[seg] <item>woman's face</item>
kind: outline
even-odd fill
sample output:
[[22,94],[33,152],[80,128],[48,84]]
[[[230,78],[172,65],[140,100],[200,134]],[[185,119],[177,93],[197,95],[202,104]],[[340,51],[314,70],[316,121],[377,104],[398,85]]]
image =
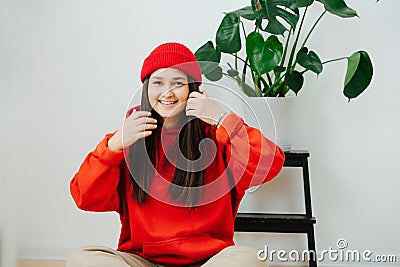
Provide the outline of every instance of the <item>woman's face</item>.
[[153,72],[149,78],[148,91],[149,102],[152,107],[163,119],[168,118],[173,118],[179,116],[185,110],[189,92],[188,77],[186,73],[174,68],[162,68]]

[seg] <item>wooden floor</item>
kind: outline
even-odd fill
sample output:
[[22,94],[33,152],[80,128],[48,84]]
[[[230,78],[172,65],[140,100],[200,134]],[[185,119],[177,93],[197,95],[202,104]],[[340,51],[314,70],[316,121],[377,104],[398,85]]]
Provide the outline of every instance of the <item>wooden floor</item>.
[[[18,267],[65,267],[65,261],[51,261],[33,260],[19,260],[18,263]],[[286,267],[284,266],[278,266],[281,267]],[[275,266],[271,266],[269,267],[273,267]],[[297,266],[300,267],[302,266]],[[278,267],[277,265],[276,267]],[[291,267],[293,267],[292,265]]]
[[65,261],[59,260],[61,261],[51,261],[33,260],[19,260],[18,263],[18,267],[65,267]]

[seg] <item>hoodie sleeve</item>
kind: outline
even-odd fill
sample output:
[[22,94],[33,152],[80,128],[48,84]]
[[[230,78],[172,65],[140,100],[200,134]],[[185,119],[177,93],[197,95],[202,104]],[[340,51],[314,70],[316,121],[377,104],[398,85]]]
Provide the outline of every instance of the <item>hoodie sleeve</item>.
[[119,197],[117,189],[120,175],[120,163],[124,160],[124,155],[123,151],[113,151],[108,148],[108,141],[112,136],[114,134],[107,134],[103,140],[98,144],[95,150],[89,153],[80,167],[79,171],[74,176],[70,183],[70,192],[77,206],[81,209],[89,211],[117,211],[119,208]]
[[242,119],[232,111],[223,120],[221,126],[217,129],[216,134],[217,141],[224,146],[227,165],[232,174],[238,193],[244,194],[246,190],[252,186],[256,186],[271,180],[279,173],[282,168],[285,158],[284,152],[273,142],[264,137],[258,129],[246,125]]

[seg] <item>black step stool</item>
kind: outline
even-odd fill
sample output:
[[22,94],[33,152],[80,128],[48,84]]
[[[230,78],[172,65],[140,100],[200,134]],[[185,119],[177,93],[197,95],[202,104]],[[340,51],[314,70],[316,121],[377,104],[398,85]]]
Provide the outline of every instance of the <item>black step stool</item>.
[[305,214],[292,214],[258,213],[238,213],[235,222],[235,231],[240,232],[266,232],[289,233],[307,233],[308,250],[313,252],[310,257],[309,264],[310,267],[317,267],[316,257],[314,227],[316,220],[312,215],[310,185],[308,163],[309,151],[290,151],[285,153],[285,158],[284,167],[301,167],[303,175],[305,210]]

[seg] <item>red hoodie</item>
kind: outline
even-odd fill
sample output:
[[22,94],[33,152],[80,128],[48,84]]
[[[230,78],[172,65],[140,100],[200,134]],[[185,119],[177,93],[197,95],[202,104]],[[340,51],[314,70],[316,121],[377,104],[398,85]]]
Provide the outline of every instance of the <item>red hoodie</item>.
[[[168,186],[173,176],[175,168],[160,151],[167,151],[177,136],[179,129],[163,130],[163,150],[159,148],[155,167],[156,171],[150,187],[150,192],[144,204],[140,205],[132,197],[133,189],[123,151],[112,151],[106,146],[113,134],[108,134],[86,158],[70,184],[70,190],[78,208],[89,211],[115,211],[119,213],[122,226],[117,250],[137,254],[153,262],[167,266],[178,266],[190,264],[208,259],[224,248],[233,245],[234,222],[240,202],[248,188],[269,181],[279,173],[284,161],[284,153],[280,148],[261,134],[259,130],[246,125],[241,118],[231,112],[226,117],[218,130],[206,123],[205,128],[206,135],[213,140],[217,148],[215,158],[205,170],[204,181],[205,186],[199,206],[189,208],[177,205],[169,199]],[[229,179],[234,180],[235,186],[229,191]],[[226,174],[227,165],[231,175]]]

